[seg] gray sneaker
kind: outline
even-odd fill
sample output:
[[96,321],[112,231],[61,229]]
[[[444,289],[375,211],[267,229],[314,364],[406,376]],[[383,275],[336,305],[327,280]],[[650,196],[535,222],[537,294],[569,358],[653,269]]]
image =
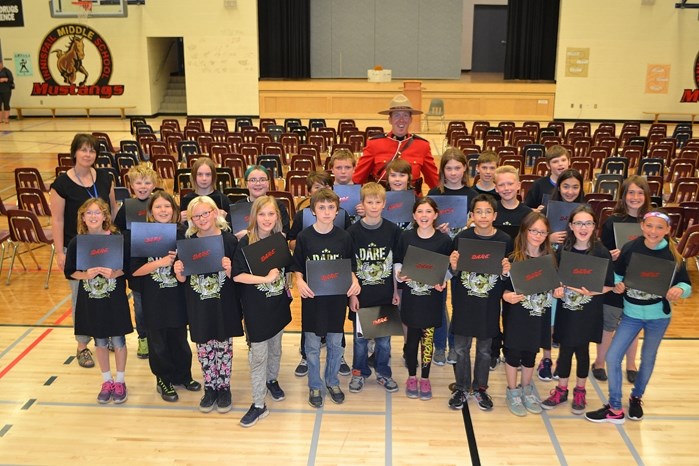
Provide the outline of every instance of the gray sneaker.
[[457,363],[457,357],[456,353],[454,349],[450,348],[447,355],[446,360],[447,364],[454,365]]
[[534,386],[530,383],[530,384],[522,387],[523,393],[523,402],[525,407],[528,412],[535,414],[539,414],[542,412],[541,401],[538,397],[534,392]]
[[527,411],[523,404],[522,395],[522,389],[518,386],[517,388],[513,389],[506,388],[506,399],[507,405],[509,409],[514,415],[522,417],[527,415]]
[[443,366],[446,362],[446,358],[445,351],[444,349],[436,349],[433,356],[432,362],[435,364],[439,366]]
[[379,374],[377,374],[377,383],[383,386],[387,392],[397,392],[399,388],[397,383],[390,377],[386,377]]
[[328,394],[329,394],[332,401],[337,404],[341,404],[343,403],[345,399],[345,395],[344,394],[339,386],[327,386]]
[[365,379],[359,370],[352,370],[352,377],[349,384],[349,391],[352,393],[357,393],[362,390],[365,383]]

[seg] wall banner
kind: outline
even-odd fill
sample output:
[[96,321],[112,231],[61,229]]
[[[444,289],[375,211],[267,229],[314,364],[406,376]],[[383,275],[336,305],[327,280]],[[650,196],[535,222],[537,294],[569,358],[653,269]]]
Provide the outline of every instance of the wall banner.
[[0,0],[0,27],[24,27],[23,15],[22,0]]

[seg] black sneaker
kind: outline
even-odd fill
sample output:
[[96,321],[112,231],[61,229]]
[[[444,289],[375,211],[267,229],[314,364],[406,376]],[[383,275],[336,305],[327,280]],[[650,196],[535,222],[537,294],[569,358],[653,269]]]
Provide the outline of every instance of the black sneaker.
[[351,369],[347,363],[346,362],[344,356],[341,358],[341,362],[339,370],[339,375],[345,376],[349,376],[351,373]]
[[585,418],[591,422],[600,423],[604,423],[606,422],[614,424],[623,424],[625,421],[625,416],[623,411],[616,413],[612,412],[609,405],[604,405],[602,408],[596,411],[589,412],[585,414]]
[[281,388],[277,380],[276,379],[267,382],[266,385],[269,393],[274,401],[281,401],[285,399],[285,392]]
[[548,358],[543,358],[540,363],[537,370],[538,378],[543,381],[552,381],[552,364],[553,366],[552,360]]
[[222,414],[230,411],[232,407],[231,393],[229,388],[218,389],[216,404],[217,404],[217,411]]
[[239,423],[243,427],[251,427],[255,425],[259,420],[264,418],[268,416],[269,411],[265,405],[261,408],[256,407],[253,402],[250,408],[247,412],[241,419]]
[[644,414],[642,406],[642,401],[640,397],[631,396],[629,399],[629,405],[628,418],[631,420],[638,421],[642,420]]
[[217,398],[217,391],[211,388],[205,388],[204,394],[200,401],[199,410],[204,413],[211,412],[214,408]]
[[485,411],[493,409],[493,404],[492,399],[484,388],[482,388],[473,392],[473,396],[477,402],[480,409]]
[[162,399],[169,402],[174,402],[178,400],[178,395],[171,383],[165,381],[158,377],[156,384],[156,391],[160,394]]
[[490,371],[494,371],[497,367],[499,360],[499,359],[496,355],[495,357],[491,357],[490,361],[489,368]]
[[193,391],[193,392],[201,390],[202,386],[200,383],[195,380],[192,379],[182,384],[187,391]]
[[309,392],[309,396],[308,400],[310,405],[315,408],[321,408],[323,405],[323,399],[322,394],[320,389],[310,389]]
[[463,409],[464,404],[466,400],[466,394],[462,389],[457,389],[452,392],[451,398],[448,401],[448,405],[451,409],[458,410]]
[[627,379],[629,383],[634,384],[637,376],[638,371],[636,370],[626,370]]
[[607,374],[605,368],[596,368],[593,363],[591,366],[591,370],[594,378],[599,381],[607,381],[608,379]]
[[303,377],[307,375],[308,371],[308,367],[306,359],[301,359],[294,372],[297,377]]
[[328,386],[327,389],[332,401],[337,404],[342,404],[345,400],[345,395],[339,386]]

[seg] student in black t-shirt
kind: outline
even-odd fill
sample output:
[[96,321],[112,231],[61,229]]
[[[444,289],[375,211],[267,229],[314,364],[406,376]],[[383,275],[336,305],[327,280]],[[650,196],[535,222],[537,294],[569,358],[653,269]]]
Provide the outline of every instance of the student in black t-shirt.
[[216,171],[216,167],[212,159],[208,157],[199,157],[192,165],[190,176],[194,191],[186,195],[181,198],[181,221],[186,223],[189,203],[198,196],[207,196],[213,200],[219,210],[218,214],[226,218],[227,221],[230,221],[229,207],[230,203],[228,197],[216,189],[216,182],[217,178]]
[[[349,302],[350,312],[349,316],[354,324],[354,336],[352,376],[349,386],[350,392],[356,393],[362,390],[365,380],[372,374],[368,362],[368,340],[357,335],[356,313],[360,308],[393,304],[398,305],[400,300],[393,274],[393,257],[402,231],[394,224],[382,218],[382,213],[386,200],[385,190],[379,183],[370,182],[361,187],[360,196],[364,217],[347,229],[353,240],[354,255],[357,262],[357,276],[362,290],[358,296],[351,296]],[[377,382],[389,392],[398,392],[398,386],[393,379],[390,364],[390,336],[375,338],[375,363]]]
[[270,196],[263,196],[256,199],[251,208],[248,234],[242,238],[236,251],[232,274],[235,282],[240,284],[242,308],[250,349],[248,360],[250,365],[253,402],[249,409],[240,421],[241,426],[250,427],[269,414],[264,400],[268,391],[274,401],[281,401],[286,397],[277,380],[281,361],[283,330],[291,320],[290,303],[291,297],[287,281],[286,269],[272,268],[265,277],[252,274],[242,248],[282,231],[281,216],[276,200]]
[[[472,392],[481,410],[490,410],[493,406],[492,399],[487,392],[492,344],[491,340],[500,332],[500,313],[503,284],[501,276],[509,273],[511,265],[507,258],[512,249],[512,241],[507,234],[497,229],[492,225],[497,215],[496,211],[497,205],[495,199],[487,194],[480,194],[474,198],[471,204],[471,217],[475,226],[458,234],[453,243],[453,251],[450,256],[450,264],[453,275],[451,283],[453,314],[451,331],[454,335],[456,358],[455,372],[456,380],[455,388],[449,401],[450,409],[462,409],[468,394]],[[505,256],[502,260],[502,275],[461,271],[457,271],[457,264],[460,256],[458,250],[460,238],[488,241],[497,241],[505,243]],[[473,339],[476,338],[476,352],[475,363],[472,378],[470,351]]]
[[479,155],[476,166],[476,170],[479,180],[473,185],[473,189],[479,194],[489,194],[497,200],[500,200],[494,182],[494,174],[499,162],[499,155],[493,151],[484,151]]
[[567,149],[559,145],[553,145],[546,150],[545,159],[550,172],[548,176],[539,179],[535,181],[527,193],[524,203],[533,209],[543,210],[543,197],[545,193],[551,195],[558,181],[558,177],[570,167],[570,156]]
[[505,165],[497,168],[495,172],[495,182],[496,190],[500,197],[497,207],[497,215],[494,222],[494,226],[507,225],[513,225],[517,226],[521,224],[522,220],[532,209],[518,200],[517,196],[521,186],[518,170],[514,166]]

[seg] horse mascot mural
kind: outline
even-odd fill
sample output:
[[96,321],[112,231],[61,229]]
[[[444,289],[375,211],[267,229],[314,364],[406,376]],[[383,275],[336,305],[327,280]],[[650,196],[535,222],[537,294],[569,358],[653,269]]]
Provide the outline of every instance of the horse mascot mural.
[[74,85],[78,71],[83,74],[84,78],[77,86],[83,86],[87,80],[89,75],[82,62],[85,56],[83,39],[82,37],[72,36],[66,51],[60,50],[56,50],[51,53],[57,53],[57,66],[60,73],[64,79],[65,83]]

